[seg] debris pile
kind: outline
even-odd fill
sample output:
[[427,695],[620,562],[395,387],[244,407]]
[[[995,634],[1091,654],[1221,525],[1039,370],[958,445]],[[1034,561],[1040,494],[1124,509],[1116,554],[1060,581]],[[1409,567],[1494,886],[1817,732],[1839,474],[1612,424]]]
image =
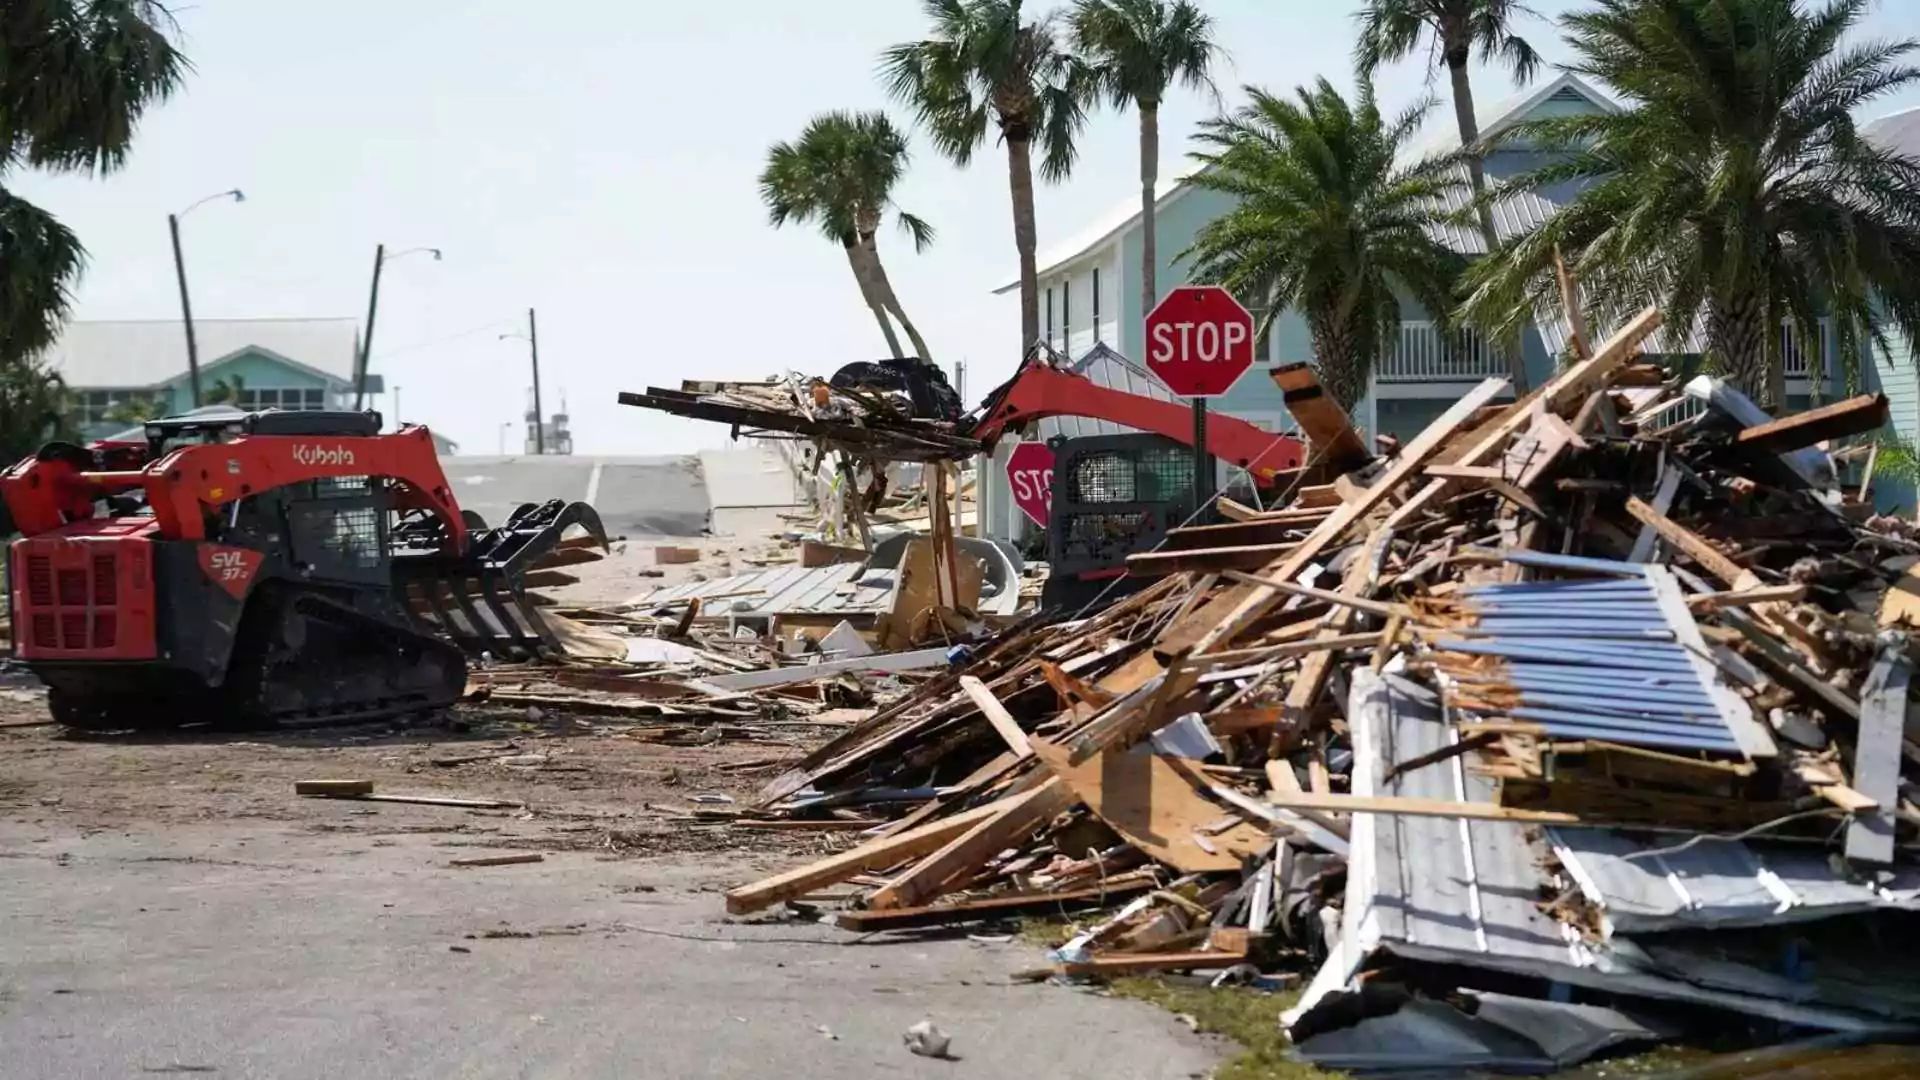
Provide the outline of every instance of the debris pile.
[[1349,1068],[1401,1059],[1550,1068],[1621,1043],[1670,1037],[1693,1012],[1829,1030],[1871,1031],[1920,1018],[1920,988],[1902,981],[1900,935],[1920,899],[1915,843],[1920,747],[1906,736],[1912,626],[1920,622],[1920,529],[1873,513],[1863,481],[1848,489],[1826,443],[1878,430],[1887,403],[1863,396],[1776,421],[1712,378],[1682,384],[1637,355],[1661,317],[1650,309],[1518,402],[1502,403],[1505,380],[1487,380],[1393,453],[1265,512],[1233,506],[1228,523],[1173,530],[1162,550],[1134,556],[1132,572],[1161,580],[1086,618],[1021,623],[815,751],[763,790],[759,809],[800,822],[901,815],[834,855],[728,892],[729,911],[747,913],[851,883],[861,891],[838,923],[868,932],[1073,910],[1083,915],[1043,976],[1073,978],[1177,969],[1306,984],[1286,1022],[1305,1055]]

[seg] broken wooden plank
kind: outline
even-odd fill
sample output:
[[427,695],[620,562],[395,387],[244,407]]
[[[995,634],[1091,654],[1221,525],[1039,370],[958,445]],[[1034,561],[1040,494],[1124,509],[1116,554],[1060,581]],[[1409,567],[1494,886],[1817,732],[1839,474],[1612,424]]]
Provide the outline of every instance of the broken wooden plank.
[[1625,506],[1631,515],[1654,530],[1661,538],[1696,562],[1705,570],[1728,585],[1738,587],[1744,574],[1748,571],[1716,548],[1703,537],[1678,523],[1636,496],[1630,496]]
[[347,797],[357,801],[369,801],[468,809],[515,809],[525,806],[522,802],[511,800],[489,799],[469,799],[435,796],[392,794],[369,794]]
[[1710,612],[1731,608],[1750,607],[1761,604],[1800,601],[1806,596],[1807,586],[1803,584],[1765,586],[1693,595],[1686,598],[1688,608],[1696,613]]
[[1014,754],[1021,758],[1031,757],[1032,753],[1027,737],[1017,721],[979,678],[972,675],[962,675],[959,680],[962,690],[986,718]]
[[1911,666],[1903,647],[1886,649],[1876,661],[1864,684],[1853,767],[1853,787],[1880,805],[1880,811],[1856,813],[1844,840],[1847,859],[1880,864],[1893,862],[1895,842],[1893,807],[1898,806],[1902,744]]
[[1058,813],[1072,806],[1076,799],[1071,789],[1056,776],[1028,791],[1001,801],[995,814],[982,819],[869,896],[868,907],[879,911],[914,906],[944,894],[1006,847],[1011,846]]
[[1290,363],[1271,369],[1270,377],[1283,394],[1284,405],[1295,420],[1309,447],[1309,460],[1331,473],[1342,474],[1364,465],[1369,458],[1366,444],[1354,427],[1347,410],[1325,392],[1311,366],[1305,363]]
[[1348,794],[1274,791],[1269,797],[1275,806],[1292,810],[1349,813],[1363,813],[1567,825],[1578,825],[1586,823],[1579,815],[1554,811],[1525,810],[1488,803],[1468,802],[1401,796],[1369,796]]
[[1151,577],[1184,572],[1209,572],[1258,569],[1289,553],[1296,545],[1292,543],[1223,547],[1202,549],[1164,550],[1137,553],[1127,556],[1126,565],[1128,573],[1136,576]]
[[1884,394],[1865,394],[1744,428],[1735,438],[1736,445],[1774,454],[1780,454],[1811,446],[1819,442],[1878,430],[1887,422],[1888,404]]
[[536,863],[544,861],[544,854],[535,852],[507,855],[458,858],[451,860],[448,865],[454,867],[473,868]]
[[884,869],[909,858],[931,853],[980,822],[1002,811],[1013,799],[1005,799],[888,836],[875,838],[852,849],[728,891],[725,895],[727,911],[732,914],[748,913],[847,879],[863,871]]
[[1204,950],[1162,953],[1124,953],[1095,957],[1089,960],[1059,964],[1055,970],[1064,975],[1078,977],[1110,977],[1166,971],[1189,970],[1218,970],[1247,962],[1247,953],[1243,949],[1238,951],[1208,951]]
[[295,795],[322,797],[353,797],[369,795],[374,791],[374,781],[366,779],[316,779],[296,781],[294,787]]
[[1395,463],[1354,501],[1342,503],[1284,559],[1269,567],[1261,576],[1267,580],[1251,590],[1226,617],[1203,632],[1195,646],[1197,652],[1209,652],[1234,639],[1273,608],[1284,593],[1270,584],[1274,580],[1292,582],[1302,570],[1349,530],[1417,475],[1472,413],[1507,389],[1507,379],[1489,378],[1463,396],[1403,448]]
[[946,925],[965,922],[997,919],[1026,914],[1054,914],[1083,905],[1101,906],[1112,900],[1137,894],[1154,888],[1154,881],[1144,876],[1129,880],[1054,892],[1031,892],[907,908],[876,910],[843,911],[835,915],[835,925],[858,933]]
[[[1682,472],[1670,463],[1663,468],[1652,502],[1648,504],[1654,512],[1664,515],[1669,512],[1682,478]],[[1659,534],[1652,524],[1644,523],[1627,558],[1628,562],[1645,563],[1652,559]]]
[[1207,838],[1215,850],[1207,850],[1194,841],[1194,830],[1221,818],[1223,808],[1203,795],[1173,762],[1158,755],[1125,751],[1106,751],[1079,765],[1071,764],[1064,748],[1035,739],[1034,751],[1092,812],[1144,853],[1184,872],[1238,870],[1242,857],[1263,851],[1270,842],[1265,830],[1246,822]]

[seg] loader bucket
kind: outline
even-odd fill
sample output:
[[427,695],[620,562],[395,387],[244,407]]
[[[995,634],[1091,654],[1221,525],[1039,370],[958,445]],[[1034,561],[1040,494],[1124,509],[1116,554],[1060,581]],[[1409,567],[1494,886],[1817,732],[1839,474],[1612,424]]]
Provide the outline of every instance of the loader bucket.
[[524,590],[525,575],[559,544],[568,528],[578,525],[604,549],[609,543],[598,513],[587,503],[553,500],[546,503],[521,505],[502,525],[490,529],[481,524],[471,530],[466,553],[451,557],[432,549],[426,536],[413,536],[414,550],[396,551],[393,562],[396,585],[414,619],[474,657],[519,660],[558,654],[564,650]]

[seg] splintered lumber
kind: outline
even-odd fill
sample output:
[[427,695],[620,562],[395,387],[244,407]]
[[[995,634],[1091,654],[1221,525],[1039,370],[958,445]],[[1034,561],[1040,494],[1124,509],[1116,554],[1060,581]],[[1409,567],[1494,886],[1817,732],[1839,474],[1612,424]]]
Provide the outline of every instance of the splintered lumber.
[[1024,838],[1027,834],[1074,803],[1074,794],[1058,777],[1050,778],[1030,791],[1002,800],[996,813],[981,820],[868,897],[868,907],[879,910],[913,906],[942,894],[966,875],[970,875],[1000,851]]
[[1892,808],[1897,805],[1900,792],[1901,751],[1911,667],[1903,648],[1884,651],[1869,673],[1861,703],[1857,742],[1853,764],[1853,788],[1880,805],[1880,811],[1855,813],[1844,840],[1847,859],[1883,864],[1893,862],[1895,838]]
[[1878,625],[1882,628],[1889,628],[1904,624],[1911,627],[1920,627],[1920,567],[1910,567],[1883,594],[1877,616]]
[[1717,549],[1703,537],[1681,525],[1636,496],[1627,499],[1626,508],[1632,516],[1654,530],[1665,541],[1691,558],[1709,573],[1729,585],[1738,587],[1746,570]]
[[1811,446],[1819,442],[1875,431],[1885,424],[1888,414],[1888,402],[1884,395],[1876,393],[1862,395],[1744,428],[1734,439],[1737,445],[1775,454],[1779,454]]
[[1000,813],[1019,796],[989,804],[889,836],[877,838],[838,854],[726,892],[726,909],[733,914],[747,913],[805,894],[823,886],[839,883],[864,871],[882,869],[938,849],[976,825]]
[[361,801],[369,801],[436,806],[466,809],[513,809],[523,807],[523,803],[511,800],[485,799],[468,799],[434,796],[373,794],[349,797]]
[[1247,952],[1244,948],[1237,950],[1203,950],[1161,953],[1126,953],[1096,957],[1089,960],[1059,964],[1057,970],[1060,974],[1079,977],[1091,976],[1114,977],[1163,971],[1192,970],[1214,970],[1232,967],[1247,961]]
[[297,795],[321,797],[352,797],[370,795],[374,789],[374,781],[364,779],[316,779],[295,781],[294,790]]
[[[1650,506],[1654,512],[1665,516],[1670,510],[1682,478],[1680,471],[1669,464],[1662,473]],[[1659,534],[1653,525],[1644,523],[1626,561],[1644,563],[1652,560]]]
[[1204,632],[1194,647],[1197,652],[1211,651],[1241,634],[1276,605],[1283,593],[1270,584],[1273,579],[1291,582],[1325,550],[1421,470],[1474,411],[1487,404],[1507,388],[1507,379],[1489,378],[1461,398],[1403,448],[1393,466],[1354,500],[1341,503],[1284,559],[1269,567],[1261,576],[1269,581],[1253,588],[1227,616]]
[[1022,893],[908,908],[848,911],[835,915],[835,924],[844,929],[860,932],[903,929],[997,919],[1026,914],[1057,914],[1067,909],[1089,905],[1097,906],[1155,888],[1152,878],[1142,876],[1106,884],[1053,892]]
[[1031,756],[1032,752],[1026,735],[1017,721],[979,678],[972,675],[962,675],[959,680],[961,688],[986,718],[1016,756],[1022,758]]
[[1283,394],[1284,405],[1297,423],[1308,444],[1310,459],[1316,466],[1341,474],[1365,464],[1369,457],[1365,442],[1354,428],[1349,413],[1324,391],[1310,365],[1303,363],[1291,363],[1271,369],[1270,377]]
[[1125,751],[1105,751],[1079,765],[1072,765],[1065,749],[1038,739],[1033,743],[1035,752],[1090,810],[1130,843],[1152,857],[1187,873],[1238,869],[1242,857],[1262,852],[1271,842],[1264,829],[1245,821],[1206,838],[1206,846],[1195,840],[1196,830],[1220,820],[1226,812],[1221,805],[1205,797],[1171,760],[1158,755]]
[[1142,552],[1129,555],[1126,562],[1128,573],[1135,576],[1157,576],[1182,572],[1209,572],[1225,570],[1249,570],[1263,567],[1293,550],[1295,544],[1282,544],[1239,546]]
[[507,855],[461,858],[451,860],[448,865],[455,867],[487,867],[544,862],[544,855],[538,852]]

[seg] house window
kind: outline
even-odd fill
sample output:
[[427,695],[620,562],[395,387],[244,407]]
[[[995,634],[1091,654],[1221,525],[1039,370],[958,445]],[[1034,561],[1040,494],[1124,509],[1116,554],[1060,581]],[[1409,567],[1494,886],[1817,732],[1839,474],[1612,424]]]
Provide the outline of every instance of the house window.
[[1054,288],[1048,287],[1046,294],[1046,306],[1045,343],[1051,347],[1054,337]]
[[1101,296],[1100,271],[1097,266],[1092,269],[1091,286],[1091,297],[1092,301],[1091,310],[1095,344],[1100,344],[1100,320],[1101,316],[1100,307]]
[[123,405],[132,405],[146,400],[150,395],[143,391],[127,389],[77,391],[73,395],[73,421],[77,427],[87,428],[119,422],[111,416]]
[[1061,337],[1063,349],[1071,351],[1071,283],[1069,278],[1062,282],[1062,328]]
[[326,409],[325,391],[321,389],[277,388],[257,389],[244,387],[237,392],[235,405],[243,410],[254,411],[269,409],[278,409],[284,411],[317,411]]

